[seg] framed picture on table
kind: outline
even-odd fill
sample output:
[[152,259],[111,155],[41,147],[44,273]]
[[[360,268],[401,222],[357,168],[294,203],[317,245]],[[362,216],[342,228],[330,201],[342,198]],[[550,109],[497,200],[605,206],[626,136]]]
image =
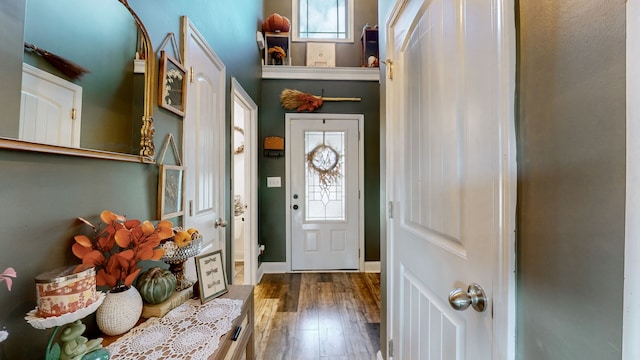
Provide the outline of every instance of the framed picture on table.
[[200,300],[203,304],[210,300],[215,298],[227,292],[228,288],[223,262],[222,250],[218,250],[213,252],[198,256],[195,258],[196,262],[196,268],[198,279]]

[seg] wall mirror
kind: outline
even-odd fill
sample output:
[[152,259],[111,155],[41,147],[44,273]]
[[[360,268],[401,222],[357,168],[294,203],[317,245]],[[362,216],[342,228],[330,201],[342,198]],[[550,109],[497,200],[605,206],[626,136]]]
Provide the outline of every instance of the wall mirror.
[[[53,76],[54,80],[61,79],[79,86],[82,93],[79,114],[72,115],[81,119],[79,129],[79,142],[74,145],[25,135],[24,128],[35,128],[38,132],[46,130],[44,126],[30,124],[23,119],[24,109],[41,112],[42,104],[28,103],[30,98],[24,90],[24,76],[20,119],[0,125],[0,147],[32,151],[37,151],[139,162],[154,162],[153,124],[151,95],[153,86],[154,70],[153,51],[147,31],[137,15],[129,5],[127,0],[113,0],[97,2],[82,0],[26,0],[26,8],[24,41],[81,66],[89,72],[76,79],[69,78],[55,66],[50,57],[25,49],[23,63]],[[141,59],[136,66],[134,62],[136,58]]]

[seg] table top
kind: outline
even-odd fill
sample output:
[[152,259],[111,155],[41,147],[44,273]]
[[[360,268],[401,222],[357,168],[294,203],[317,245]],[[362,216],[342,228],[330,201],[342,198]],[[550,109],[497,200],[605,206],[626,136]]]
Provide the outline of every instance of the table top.
[[[238,300],[242,300],[244,305],[243,304],[243,308],[248,302],[248,301],[253,294],[253,290],[254,286],[250,285],[228,285],[228,292],[218,297],[219,298],[224,298]],[[102,334],[103,340],[102,345],[105,347],[116,341],[121,337],[127,333],[119,335],[111,336]],[[147,319],[141,317],[138,321],[135,326],[139,325],[146,321]]]
[[237,299],[242,300],[246,302],[250,295],[252,295],[254,286],[250,285],[229,285],[228,292],[220,296],[222,298]]

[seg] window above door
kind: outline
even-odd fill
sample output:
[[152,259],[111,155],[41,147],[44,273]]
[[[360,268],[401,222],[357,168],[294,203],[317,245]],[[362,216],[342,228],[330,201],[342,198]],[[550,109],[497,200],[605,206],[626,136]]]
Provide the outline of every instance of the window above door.
[[292,40],[303,42],[307,41],[330,42],[353,42],[354,4],[354,0],[292,0]]

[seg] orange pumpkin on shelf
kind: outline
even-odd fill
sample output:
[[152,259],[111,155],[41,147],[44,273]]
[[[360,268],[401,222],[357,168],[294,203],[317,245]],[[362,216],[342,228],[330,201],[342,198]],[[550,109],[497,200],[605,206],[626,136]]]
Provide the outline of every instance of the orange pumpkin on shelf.
[[263,24],[263,31],[268,32],[289,32],[290,28],[290,22],[288,18],[280,15],[276,13],[274,13],[268,17]]

